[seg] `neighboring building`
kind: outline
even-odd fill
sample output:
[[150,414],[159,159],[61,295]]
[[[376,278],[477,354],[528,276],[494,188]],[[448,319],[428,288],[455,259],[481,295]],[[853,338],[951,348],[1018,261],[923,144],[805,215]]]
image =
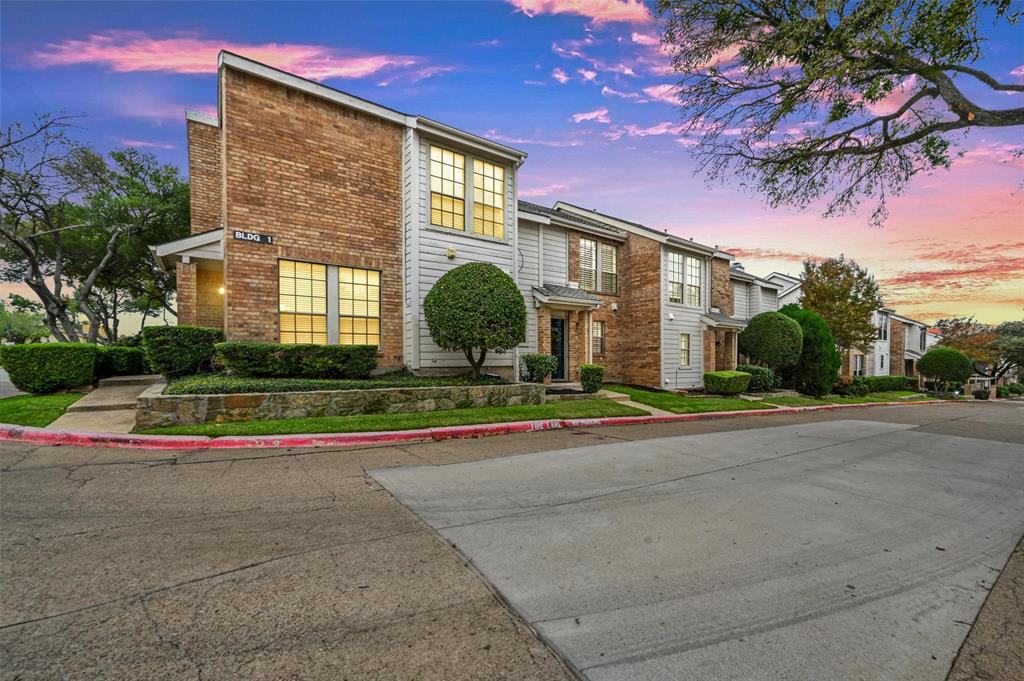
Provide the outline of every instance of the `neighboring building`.
[[890,324],[890,351],[893,358],[890,374],[912,377],[918,376],[917,363],[928,348],[928,328],[927,324],[900,315],[892,314]]

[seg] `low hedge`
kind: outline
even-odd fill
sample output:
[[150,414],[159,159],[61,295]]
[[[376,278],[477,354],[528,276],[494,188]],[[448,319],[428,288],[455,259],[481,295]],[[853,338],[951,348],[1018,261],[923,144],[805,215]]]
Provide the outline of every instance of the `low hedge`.
[[11,381],[19,390],[34,394],[43,394],[92,383],[97,352],[96,346],[82,343],[40,343],[0,346],[0,363],[8,373]]
[[115,346],[96,346],[96,359],[94,369],[95,378],[105,378],[113,376],[138,375],[146,373],[146,364],[144,352],[139,347]]
[[980,389],[977,389],[972,392],[973,398],[980,400],[988,400],[990,396],[990,389],[984,388]]
[[357,379],[367,378],[377,365],[377,347],[370,345],[334,345],[258,343],[233,341],[217,343],[216,351],[225,368],[233,375],[252,377]]
[[917,380],[904,376],[866,376],[857,378],[863,378],[868,388],[868,392],[880,392],[897,391],[917,388]]
[[594,393],[598,392],[603,384],[604,374],[604,367],[599,365],[587,364],[583,364],[580,368],[580,377],[583,390],[586,393]]
[[168,377],[193,374],[212,370],[215,354],[215,344],[224,341],[223,330],[213,328],[180,326],[145,327],[142,332],[142,343],[147,360],[154,371]]
[[703,377],[705,391],[709,393],[725,395],[732,395],[741,393],[747,390],[752,376],[750,373],[739,371],[717,371],[705,373]]
[[1005,385],[1000,385],[996,387],[996,397],[1002,399],[1006,399],[1011,397],[1011,391],[1009,387]]
[[1024,384],[1016,383],[1015,384],[1011,384],[1007,387],[1011,393],[1015,395],[1024,395]]
[[832,386],[832,392],[837,395],[851,397],[862,397],[867,395],[870,390],[864,376],[840,376]]
[[498,377],[485,375],[475,379],[468,375],[445,377],[436,376],[424,377],[405,372],[397,372],[363,380],[301,378],[262,378],[230,376],[223,374],[205,374],[172,379],[163,392],[168,395],[198,395],[281,392],[300,392],[334,390],[357,390],[391,388],[406,388],[504,384],[504,380]]
[[558,359],[555,355],[547,354],[531,354],[523,354],[520,359],[521,365],[520,374],[523,381],[537,383],[542,383],[545,379],[556,371],[558,366]]
[[750,374],[751,378],[747,389],[751,392],[763,393],[775,390],[779,385],[779,380],[774,372],[771,368],[752,364],[739,364],[735,370]]

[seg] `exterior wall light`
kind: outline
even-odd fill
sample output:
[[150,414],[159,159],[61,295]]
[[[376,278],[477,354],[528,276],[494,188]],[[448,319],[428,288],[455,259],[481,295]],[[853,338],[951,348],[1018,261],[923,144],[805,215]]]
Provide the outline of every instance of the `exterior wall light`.
[[223,295],[224,295],[225,291],[225,287],[222,286],[218,288],[218,294]]

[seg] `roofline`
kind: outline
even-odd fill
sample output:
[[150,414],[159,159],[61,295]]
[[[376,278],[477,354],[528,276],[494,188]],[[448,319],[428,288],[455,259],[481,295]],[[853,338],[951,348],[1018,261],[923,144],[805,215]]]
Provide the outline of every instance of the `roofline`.
[[766,278],[770,277],[775,276],[781,277],[793,282],[803,282],[799,277],[794,277],[790,275],[774,271],[769,273]]
[[890,316],[894,317],[893,318],[906,323],[915,324],[921,326],[927,327],[928,325],[923,322],[916,320],[898,314],[894,314]]
[[187,120],[215,127],[219,127],[219,120],[217,116],[190,110],[186,110],[185,114]]
[[[551,224],[568,229],[573,229],[620,242],[624,242],[627,238],[620,230],[587,221],[572,213],[564,213],[560,215],[553,209],[549,209],[538,204],[531,204],[543,209],[548,212],[540,213],[520,208],[519,213],[520,217],[527,216],[526,220],[542,224]],[[525,202],[517,199],[517,206]]]
[[218,69],[229,67],[335,103],[413,129],[421,129],[428,134],[457,141],[468,146],[486,150],[490,153],[520,163],[527,157],[527,153],[422,116],[407,114],[262,63],[223,49],[218,56]]
[[587,216],[591,215],[600,217],[591,219],[604,220],[617,227],[666,244],[696,251],[705,255],[715,255],[718,251],[714,248],[669,234],[644,225],[612,216],[593,210],[584,208],[559,200],[555,205],[555,211],[563,207],[570,211]]

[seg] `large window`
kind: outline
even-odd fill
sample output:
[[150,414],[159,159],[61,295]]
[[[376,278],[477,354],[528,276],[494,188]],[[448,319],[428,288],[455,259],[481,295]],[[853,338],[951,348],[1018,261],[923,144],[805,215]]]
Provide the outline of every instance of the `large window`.
[[597,242],[587,239],[580,239],[580,280],[579,285],[584,290],[596,290],[597,286]]
[[879,315],[879,319],[877,339],[882,340],[888,340],[889,322],[889,318],[885,315]]
[[669,302],[676,303],[683,303],[684,291],[684,279],[685,257],[682,253],[668,251],[668,258]]
[[465,230],[465,157],[461,154],[431,145],[430,149],[431,225],[461,230]]
[[594,320],[592,323],[592,355],[602,355],[605,351],[605,322]]
[[313,343],[326,344],[328,340],[327,335],[327,266],[319,264],[281,260],[279,266],[279,304],[280,338],[282,343]]
[[701,262],[698,258],[688,257],[686,267],[686,304],[692,306],[701,307],[701,289],[702,269]]
[[379,271],[344,267],[338,267],[338,278],[339,345],[380,345],[380,275]]
[[500,166],[477,159],[473,159],[473,230],[475,234],[504,239],[504,213],[503,209],[504,191],[504,169]]
[[679,362],[680,366],[690,366],[690,334],[686,333],[682,333],[680,336],[680,341]]
[[865,372],[864,371],[864,355],[859,355],[854,355],[854,361],[853,374],[856,376],[863,376]]
[[602,243],[599,247],[600,257],[600,275],[599,290],[603,293],[613,294],[617,293],[617,250],[614,246]]
[[580,239],[580,287],[585,290],[609,294],[614,294],[618,292],[617,283],[617,250],[615,246],[598,242],[588,239]]

